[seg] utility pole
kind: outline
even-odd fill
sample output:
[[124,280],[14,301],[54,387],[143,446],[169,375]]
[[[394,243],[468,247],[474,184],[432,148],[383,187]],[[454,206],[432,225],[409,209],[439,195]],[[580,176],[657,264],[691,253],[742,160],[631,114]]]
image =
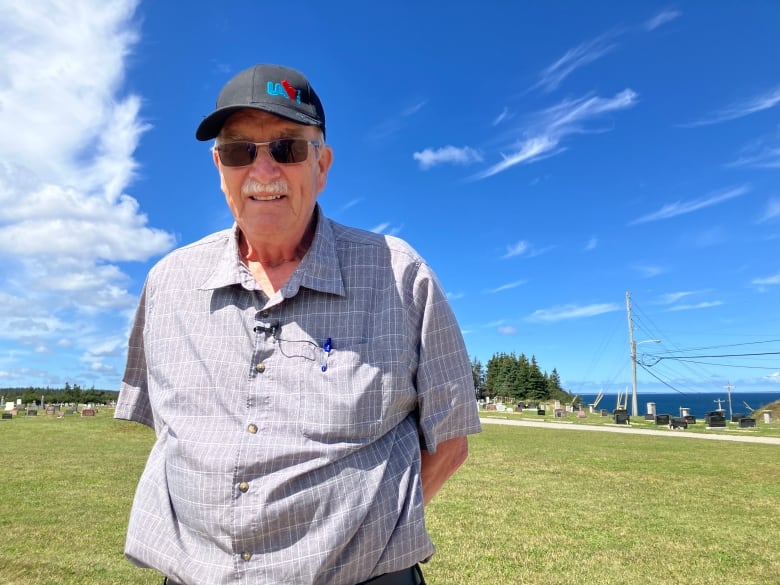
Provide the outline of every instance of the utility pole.
[[732,407],[731,394],[731,390],[735,388],[736,387],[731,386],[730,382],[723,388],[727,389],[728,394],[729,416],[729,420],[731,420],[733,416]]
[[631,301],[630,292],[626,290],[626,301],[628,324],[631,355],[632,377],[632,416],[638,416],[637,391],[636,358],[636,343],[633,336],[633,324],[631,314]]

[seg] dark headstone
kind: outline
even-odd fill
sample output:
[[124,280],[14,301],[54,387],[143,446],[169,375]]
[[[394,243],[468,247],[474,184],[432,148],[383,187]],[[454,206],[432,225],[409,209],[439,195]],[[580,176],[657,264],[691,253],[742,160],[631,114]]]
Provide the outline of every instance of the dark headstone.
[[625,410],[617,410],[613,412],[614,416],[614,424],[630,424],[630,418]]
[[714,428],[726,428],[726,420],[724,415],[722,411],[713,411],[705,414],[705,423],[707,427]]
[[746,417],[746,415],[741,413],[736,413],[738,414],[732,414],[731,418],[731,422],[734,423],[738,423],[741,419]]
[[540,409],[542,408],[538,409],[537,410],[537,415],[541,415],[541,416],[545,415],[546,412],[545,409]]
[[756,427],[756,423],[755,419],[748,417],[742,417],[739,421],[739,428],[754,428]]
[[671,429],[687,429],[688,424],[684,417],[671,417],[668,424]]
[[657,414],[655,417],[655,424],[658,425],[669,425],[671,416],[668,414]]
[[693,415],[684,415],[686,416],[682,417],[688,425],[692,424],[696,424],[696,417]]
[[4,420],[8,420],[13,418],[13,417],[12,413],[8,412],[3,412],[2,415],[2,419]]
[[38,412],[36,409],[29,409],[26,414],[28,415],[26,416],[37,416]]

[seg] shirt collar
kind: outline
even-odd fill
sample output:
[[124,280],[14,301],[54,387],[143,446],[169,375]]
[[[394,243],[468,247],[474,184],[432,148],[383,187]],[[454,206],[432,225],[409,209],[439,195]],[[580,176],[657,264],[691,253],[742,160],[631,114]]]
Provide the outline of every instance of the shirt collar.
[[[345,292],[335,240],[331,223],[317,203],[314,212],[318,218],[315,233],[311,246],[290,278],[280,291],[285,299],[295,296],[301,287],[344,296]],[[203,290],[211,290],[238,284],[249,290],[259,289],[248,269],[241,262],[238,246],[238,238],[240,231],[236,223],[232,229],[227,234],[223,251],[210,275],[200,287]]]

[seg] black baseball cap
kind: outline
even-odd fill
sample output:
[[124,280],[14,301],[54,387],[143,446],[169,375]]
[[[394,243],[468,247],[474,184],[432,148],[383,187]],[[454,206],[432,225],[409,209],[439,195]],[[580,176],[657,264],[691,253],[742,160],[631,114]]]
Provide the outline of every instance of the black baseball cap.
[[196,131],[196,138],[202,142],[216,138],[228,117],[239,110],[247,108],[262,110],[305,125],[319,126],[325,133],[325,116],[321,101],[305,76],[297,70],[277,65],[259,64],[242,71],[228,81],[217,98],[216,109],[201,122]]

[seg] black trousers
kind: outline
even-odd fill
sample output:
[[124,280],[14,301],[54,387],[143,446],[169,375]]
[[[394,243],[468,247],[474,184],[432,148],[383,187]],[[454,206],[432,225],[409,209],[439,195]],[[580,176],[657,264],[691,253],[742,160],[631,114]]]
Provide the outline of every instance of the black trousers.
[[[422,572],[418,564],[407,569],[381,575],[355,585],[426,585]],[[163,582],[163,585],[182,585],[166,577]]]

